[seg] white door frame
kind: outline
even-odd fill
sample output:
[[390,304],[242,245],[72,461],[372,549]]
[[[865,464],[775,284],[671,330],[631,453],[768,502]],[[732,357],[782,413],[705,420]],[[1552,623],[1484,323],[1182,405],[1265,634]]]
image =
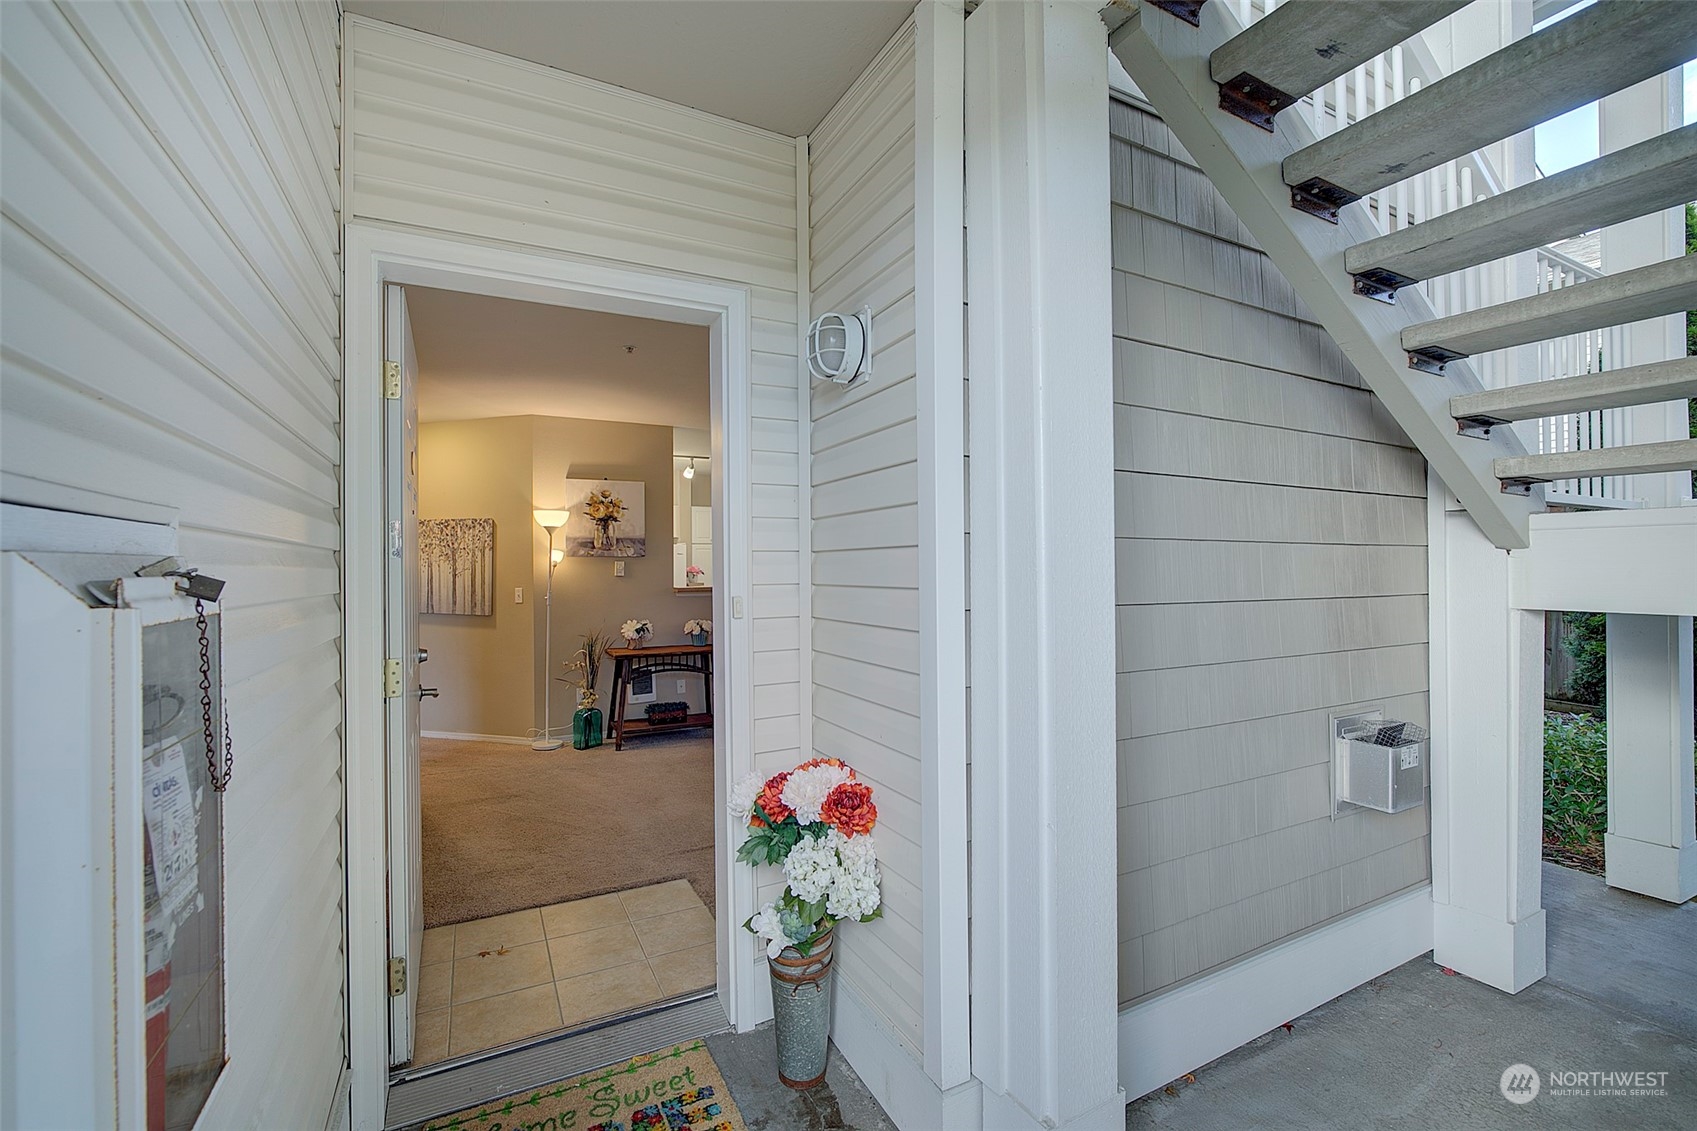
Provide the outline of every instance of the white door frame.
[[709,326],[715,568],[712,602],[717,651],[715,698],[722,722],[714,728],[716,837],[718,994],[732,1024],[751,1025],[759,1005],[755,965],[731,959],[748,951],[737,927],[756,910],[753,869],[734,866],[735,839],[726,808],[728,782],[752,770],[752,622],[739,614],[748,602],[751,568],[751,297],[745,287],[387,227],[346,225],[342,466],[344,751],[347,891],[347,992],[352,1128],[381,1131],[388,1083],[388,1039],[385,756],[383,687],[382,348],[383,286],[390,282]]

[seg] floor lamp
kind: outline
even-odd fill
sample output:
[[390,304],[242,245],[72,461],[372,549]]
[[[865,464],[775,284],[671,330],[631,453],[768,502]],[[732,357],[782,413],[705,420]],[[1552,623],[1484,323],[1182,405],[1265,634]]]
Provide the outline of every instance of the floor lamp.
[[552,735],[551,721],[552,671],[551,651],[552,617],[551,607],[554,572],[565,552],[554,548],[555,532],[565,524],[569,516],[564,510],[534,510],[535,520],[548,532],[549,542],[548,570],[545,605],[544,727],[540,736],[531,743],[532,750],[549,751],[562,748],[565,741]]

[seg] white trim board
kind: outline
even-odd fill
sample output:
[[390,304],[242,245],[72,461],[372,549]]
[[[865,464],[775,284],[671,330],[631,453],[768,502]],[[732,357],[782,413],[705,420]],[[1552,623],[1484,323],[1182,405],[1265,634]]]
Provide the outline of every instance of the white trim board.
[[345,343],[343,393],[343,665],[345,716],[348,1004],[352,1126],[363,1131],[381,1131],[386,1107],[388,1051],[385,747],[381,672],[384,653],[381,398],[383,286],[392,282],[709,326],[714,475],[715,550],[720,568],[712,599],[719,652],[715,698],[725,709],[726,725],[715,728],[718,900],[718,993],[732,1023],[745,1030],[761,1020],[758,969],[732,957],[749,953],[739,925],[755,911],[754,875],[733,860],[738,840],[725,807],[729,781],[752,771],[753,619],[739,613],[749,604],[752,571],[751,419],[752,320],[749,288],[545,253],[518,250],[387,226],[351,224],[346,227]]
[[1530,524],[1530,547],[1509,554],[1510,600],[1514,608],[1576,610],[1653,615],[1697,615],[1697,587],[1692,584],[1693,563],[1697,561],[1697,506],[1533,515]]
[[967,759],[967,597],[965,461],[965,91],[965,9],[957,0],[926,0],[916,9],[915,262],[919,492],[919,587],[921,791],[925,809],[922,833],[924,921],[923,958],[925,1072],[941,1087],[951,1088],[971,1078],[970,989],[967,963],[959,960],[970,948]]
[[455,732],[421,731],[422,738],[464,741],[477,741],[528,746],[534,740],[526,737]]
[[1430,885],[1421,885],[1265,950],[1122,1011],[1119,1018],[1120,1082],[1130,1102],[1385,972],[1433,949],[1433,908]]
[[983,1086],[975,1077],[947,1090],[940,1089],[893,1028],[876,1013],[847,981],[835,978],[831,1040],[901,1131],[978,1131],[983,1125]]

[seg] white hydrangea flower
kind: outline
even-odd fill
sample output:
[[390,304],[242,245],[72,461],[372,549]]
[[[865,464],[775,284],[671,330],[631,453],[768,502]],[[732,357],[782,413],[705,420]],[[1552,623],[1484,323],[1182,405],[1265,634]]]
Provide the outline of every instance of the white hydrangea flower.
[[762,775],[756,772],[746,775],[731,788],[727,809],[740,825],[746,825],[750,820],[755,802],[767,779]]
[[855,837],[842,838],[838,851],[844,867],[845,871],[876,875],[876,846],[872,834],[863,834]]
[[790,851],[783,864],[783,869],[789,882],[790,890],[803,901],[813,903],[824,897],[837,882],[842,871],[838,850],[843,838],[832,828],[825,837],[816,839],[803,835]]
[[780,922],[780,915],[774,902],[769,902],[752,917],[748,929],[766,943],[768,958],[776,958],[789,943]]
[[829,894],[827,900],[827,913],[839,919],[858,920],[876,911],[881,902],[876,867],[872,866],[864,870],[844,869]]
[[821,808],[832,789],[850,779],[849,771],[839,766],[823,764],[792,772],[784,785],[782,799],[785,804],[795,811],[797,819],[802,825],[818,822]]

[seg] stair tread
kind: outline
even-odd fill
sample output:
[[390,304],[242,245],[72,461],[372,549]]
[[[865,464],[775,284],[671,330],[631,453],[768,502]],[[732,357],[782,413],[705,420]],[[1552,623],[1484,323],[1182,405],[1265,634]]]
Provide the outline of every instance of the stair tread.
[[1697,184],[1697,123],[1692,123],[1606,156],[1356,246],[1346,252],[1345,267],[1348,274],[1386,273],[1411,282],[1439,276],[1687,202]]
[[1243,74],[1287,96],[1280,109],[1402,42],[1466,5],[1469,0],[1354,0],[1350,4],[1296,0],[1279,7],[1214,51],[1209,62],[1214,81],[1224,85]]
[[1555,338],[1592,329],[1685,311],[1697,306],[1697,256],[1684,256],[1489,307],[1409,325],[1401,332],[1402,347],[1410,353],[1425,353],[1442,358],[1460,357]]
[[1543,506],[1538,499],[1504,493],[1492,470],[1492,459],[1525,451],[1514,429],[1497,429],[1486,439],[1460,437],[1448,410],[1452,395],[1481,388],[1465,361],[1442,377],[1408,369],[1398,334],[1410,321],[1431,317],[1431,306],[1417,289],[1396,306],[1359,299],[1341,268],[1347,248],[1378,235],[1364,209],[1346,209],[1337,225],[1311,222],[1290,212],[1290,192],[1280,176],[1280,161],[1313,135],[1306,120],[1295,114],[1276,135],[1218,110],[1219,91],[1208,71],[1209,53],[1242,29],[1223,5],[1206,4],[1197,29],[1146,6],[1114,5],[1102,12],[1112,50],[1257,243],[1266,252],[1390,414],[1495,545],[1510,549],[1527,546],[1529,514]]
[[1295,153],[1283,162],[1284,181],[1293,187],[1319,182],[1356,199],[1681,65],[1697,53],[1697,4],[1676,0],[1602,0],[1590,8],[1540,30]]
[[1450,414],[1459,420],[1485,420],[1507,422],[1697,397],[1697,357],[1675,359],[1609,371],[1521,384],[1451,398]]
[[1621,475],[1652,474],[1697,470],[1697,438],[1645,444],[1499,458],[1493,463],[1498,479],[1510,482],[1546,482],[1566,479]]

